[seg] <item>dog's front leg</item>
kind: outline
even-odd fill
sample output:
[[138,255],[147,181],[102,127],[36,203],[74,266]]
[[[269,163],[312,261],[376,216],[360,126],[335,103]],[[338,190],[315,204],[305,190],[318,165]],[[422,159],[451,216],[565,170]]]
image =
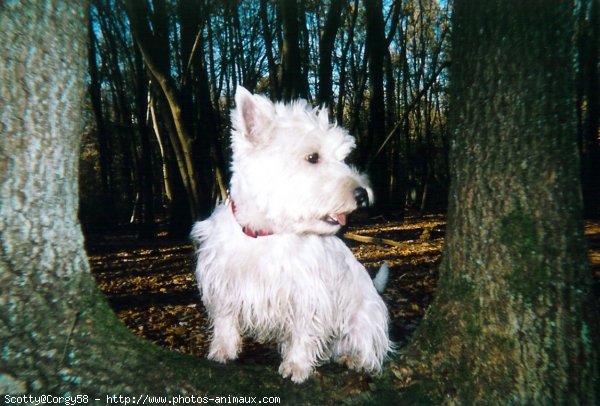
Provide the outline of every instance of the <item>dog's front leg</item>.
[[317,356],[316,349],[321,348],[322,344],[316,339],[314,335],[306,331],[298,332],[280,345],[280,349],[283,360],[279,368],[279,373],[285,378],[289,378],[296,383],[302,383],[311,375],[317,362]]
[[209,349],[208,358],[217,362],[226,363],[227,361],[236,359],[241,349],[242,340],[236,320],[237,319],[230,315],[221,315],[213,319],[213,335]]

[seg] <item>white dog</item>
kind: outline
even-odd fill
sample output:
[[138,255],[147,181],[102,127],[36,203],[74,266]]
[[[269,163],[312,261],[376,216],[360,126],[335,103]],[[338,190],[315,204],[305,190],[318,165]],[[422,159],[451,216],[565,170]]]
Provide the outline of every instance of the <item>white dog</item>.
[[[380,371],[391,345],[388,335],[388,312],[369,275],[347,247],[335,234],[346,223],[347,215],[373,198],[367,180],[343,161],[355,146],[354,139],[344,130],[329,123],[327,109],[310,109],[302,99],[289,105],[271,103],[267,98],[249,93],[246,89],[238,87],[235,99],[237,108],[232,113],[232,173],[229,202],[219,206],[207,220],[195,223],[191,236],[198,243],[196,275],[204,303],[212,323],[213,333],[208,358],[223,363],[238,358],[243,336],[250,336],[259,341],[277,340],[283,360],[279,368],[280,374],[298,383],[305,381],[319,363],[331,358],[355,370]],[[381,285],[385,284],[385,265],[376,281]]]

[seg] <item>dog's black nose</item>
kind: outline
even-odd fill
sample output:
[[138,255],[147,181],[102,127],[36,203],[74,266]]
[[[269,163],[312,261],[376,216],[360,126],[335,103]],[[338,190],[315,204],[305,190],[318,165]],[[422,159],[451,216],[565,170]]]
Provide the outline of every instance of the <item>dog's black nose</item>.
[[362,187],[358,187],[354,189],[353,193],[358,207],[367,207],[369,203],[369,199],[367,190]]

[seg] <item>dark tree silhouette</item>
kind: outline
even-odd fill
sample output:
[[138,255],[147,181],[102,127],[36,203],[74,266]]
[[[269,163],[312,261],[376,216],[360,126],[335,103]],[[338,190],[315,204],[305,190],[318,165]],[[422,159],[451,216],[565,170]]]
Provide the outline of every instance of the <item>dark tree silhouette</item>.
[[597,363],[596,322],[583,233],[579,165],[574,109],[572,35],[574,27],[570,2],[482,2],[474,0],[456,0],[454,10],[450,100],[452,137],[451,142],[451,183],[447,233],[437,296],[420,327],[412,346],[418,358],[419,388],[436,403],[478,404],[594,404],[597,394]]
[[336,35],[338,31],[341,21],[341,14],[345,0],[332,0],[327,15],[326,22],[319,39],[319,54],[320,58],[319,65],[319,85],[317,99],[317,103],[323,105],[327,105],[331,114],[333,105],[332,76],[333,67],[332,66],[332,60]]
[[283,33],[283,41],[281,53],[282,74],[281,75],[281,84],[282,100],[289,101],[301,97],[306,99],[308,95],[308,91],[307,78],[302,75],[302,62],[300,44],[299,9],[297,0],[281,0],[278,4],[282,19]]
[[[384,89],[384,59],[387,51],[384,28],[384,21],[381,0],[364,0],[366,19],[366,50],[368,62],[369,82],[369,109],[367,138],[369,142],[365,149],[369,153],[369,157],[374,157],[377,150],[382,143],[386,133],[386,127]],[[379,191],[377,203],[380,209],[389,211],[387,204],[389,197],[386,181],[390,178],[386,176],[386,165],[383,159],[370,159],[370,167],[371,179],[375,189]]]

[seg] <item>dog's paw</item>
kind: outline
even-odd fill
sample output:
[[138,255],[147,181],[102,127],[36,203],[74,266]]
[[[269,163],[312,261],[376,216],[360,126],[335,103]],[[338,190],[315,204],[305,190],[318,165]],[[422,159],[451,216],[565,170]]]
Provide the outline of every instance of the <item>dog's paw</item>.
[[335,360],[338,364],[346,366],[349,369],[360,372],[364,369],[361,359],[356,356],[354,356],[346,354],[338,357]]
[[363,358],[356,354],[345,354],[336,356],[334,359],[334,361],[339,364],[347,367],[348,369],[359,372],[376,373],[380,372],[381,368],[382,360],[375,358]]
[[207,358],[213,361],[215,361],[223,364],[229,361],[237,359],[238,353],[237,348],[233,348],[221,345],[215,345],[213,342],[210,347],[209,352]]
[[311,365],[302,365],[292,362],[288,362],[286,361],[281,364],[279,368],[279,372],[283,378],[290,378],[295,383],[301,383],[305,381],[312,373],[313,369]]

